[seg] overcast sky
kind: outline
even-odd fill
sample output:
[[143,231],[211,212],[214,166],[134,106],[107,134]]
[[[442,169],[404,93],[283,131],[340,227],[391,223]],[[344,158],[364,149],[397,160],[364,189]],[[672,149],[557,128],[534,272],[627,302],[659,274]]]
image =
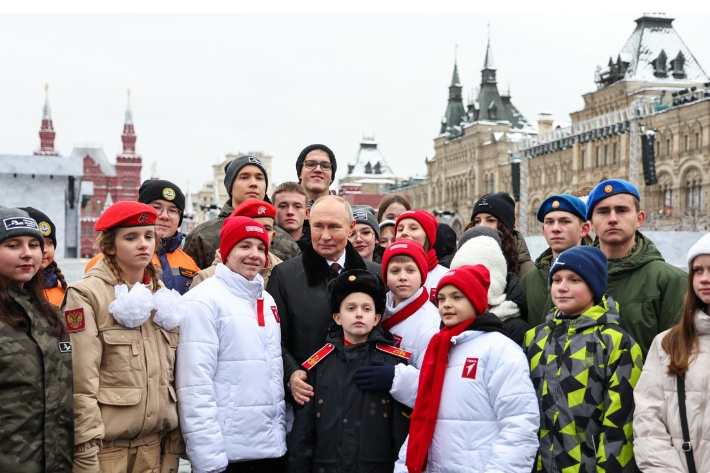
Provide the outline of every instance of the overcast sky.
[[[634,20],[643,14],[588,11],[552,13],[405,14],[105,14],[0,14],[0,154],[31,154],[38,146],[45,82],[49,87],[57,149],[66,157],[76,143],[99,143],[112,161],[120,150],[127,91],[130,87],[138,151],[144,157],[143,178],[149,177],[152,163],[156,162],[159,176],[195,191],[211,178],[211,166],[229,153],[261,151],[274,156],[272,183],[295,179],[295,159],[302,148],[312,143],[325,143],[335,151],[342,176],[358,149],[363,133],[373,133],[392,169],[403,177],[425,172],[424,158],[433,155],[433,143],[446,107],[457,43],[460,75],[466,98],[479,83],[489,24],[500,92],[511,90],[513,102],[530,121],[536,121],[540,112],[551,112],[556,120],[569,120],[569,113],[583,108],[582,94],[595,90],[594,71],[618,53],[635,28]],[[675,18],[674,26],[706,72],[710,72],[710,50],[707,46],[708,14],[667,12]]]

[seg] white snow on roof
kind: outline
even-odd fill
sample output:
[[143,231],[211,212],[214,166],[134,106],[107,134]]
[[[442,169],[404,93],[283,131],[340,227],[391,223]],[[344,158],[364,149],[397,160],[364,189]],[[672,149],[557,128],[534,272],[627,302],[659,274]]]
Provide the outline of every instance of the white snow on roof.
[[116,177],[116,172],[115,167],[109,162],[102,148],[96,145],[78,145],[80,146],[75,146],[70,155],[70,157],[77,157],[82,159],[88,155],[99,167],[104,174],[105,175],[111,177]]
[[[647,15],[637,21],[637,27],[622,49],[620,54],[621,60],[630,63],[624,78],[628,80],[653,81],[674,81],[681,80],[685,82],[689,81],[706,82],[710,79],[704,71],[672,25],[672,19],[659,15]],[[655,77],[653,63],[659,56],[663,50],[667,58],[668,77],[664,78]],[[671,67],[671,61],[675,59],[681,51],[685,60],[684,69],[686,77],[682,79],[674,79]],[[618,58],[612,58],[615,62]]]
[[377,147],[377,143],[373,140],[368,139],[361,141],[359,150],[353,159],[348,164],[348,168],[352,167],[352,171],[348,172],[347,176],[351,176],[355,177],[360,176],[389,178],[395,176],[392,170],[387,163],[384,157]]
[[75,157],[44,156],[40,155],[22,156],[24,155],[4,155],[0,154],[0,174],[28,174],[43,175],[66,176],[83,176],[83,160]]

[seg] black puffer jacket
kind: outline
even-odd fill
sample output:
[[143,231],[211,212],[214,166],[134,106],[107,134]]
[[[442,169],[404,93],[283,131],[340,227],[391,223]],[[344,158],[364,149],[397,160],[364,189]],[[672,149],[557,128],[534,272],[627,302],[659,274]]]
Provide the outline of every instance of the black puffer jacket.
[[527,322],[528,310],[526,295],[522,288],[520,281],[515,273],[509,272],[507,275],[507,282],[505,292],[506,296],[506,300],[515,303],[520,311],[519,316],[508,318],[504,320],[503,324],[507,331],[510,338],[522,347],[523,345],[526,333],[530,328]]
[[[275,300],[281,318],[282,348],[285,381],[287,382],[294,371],[302,369],[301,364],[316,351],[323,346],[333,320],[326,294],[327,283],[338,275],[328,265],[325,259],[310,246],[305,248],[303,254],[275,266],[272,272],[266,290]],[[362,259],[348,241],[345,251],[346,257],[344,270],[363,269],[381,277],[381,265]]]
[[387,391],[361,391],[353,380],[355,369],[371,365],[371,360],[380,360],[392,364],[404,362],[402,358],[382,352],[375,347],[379,343],[392,346],[395,341],[391,334],[379,326],[375,326],[367,342],[344,347],[342,327],[333,324],[326,341],[334,345],[335,349],[309,371],[309,382],[314,387],[315,397],[296,412],[289,447],[289,473],[361,473],[392,473],[399,451],[408,433],[411,410],[393,399]]

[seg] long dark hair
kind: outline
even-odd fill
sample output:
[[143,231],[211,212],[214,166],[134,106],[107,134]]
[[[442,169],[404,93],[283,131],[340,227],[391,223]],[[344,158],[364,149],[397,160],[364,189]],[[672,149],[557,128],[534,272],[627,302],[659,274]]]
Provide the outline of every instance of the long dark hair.
[[[520,267],[519,261],[519,254],[515,237],[508,227],[499,220],[498,219],[497,228],[501,233],[501,248],[506,261],[507,269],[508,272],[517,273]],[[464,232],[469,229],[475,227],[473,220],[468,223],[464,229]]]
[[671,328],[662,341],[662,348],[670,355],[670,361],[667,372],[668,376],[678,375],[684,378],[689,366],[695,359],[699,350],[699,339],[697,329],[694,322],[695,313],[699,310],[707,311],[707,307],[700,299],[695,292],[693,286],[693,280],[694,274],[691,263],[688,278],[688,288],[684,300],[679,320],[677,324]]
[[[44,294],[44,282],[45,278],[44,271],[40,269],[23,287],[30,294],[30,300],[36,311],[39,316],[45,318],[52,328],[51,335],[59,339],[65,339],[67,332],[64,322],[60,318],[57,308],[51,305],[47,300]],[[10,308],[12,303],[8,293],[8,289],[0,284],[0,320],[15,329],[27,327],[28,323],[27,319],[21,315],[15,315]]]

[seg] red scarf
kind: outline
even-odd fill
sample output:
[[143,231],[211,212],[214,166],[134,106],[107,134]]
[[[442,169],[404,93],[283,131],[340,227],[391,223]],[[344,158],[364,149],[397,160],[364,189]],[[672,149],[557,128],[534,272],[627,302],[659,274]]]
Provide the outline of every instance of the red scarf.
[[413,413],[411,417],[406,465],[410,473],[419,473],[423,471],[434,432],[440,403],[442,390],[452,338],[459,335],[471,325],[472,320],[467,320],[453,327],[445,327],[432,338],[427,348],[420,373],[418,392]]
[[430,271],[434,269],[438,264],[439,262],[435,251],[432,247],[427,253],[427,260],[428,270]]
[[423,290],[419,297],[412,301],[408,305],[392,316],[383,321],[381,325],[387,330],[391,330],[396,325],[402,322],[414,313],[426,303],[429,297],[428,292],[424,286]]

